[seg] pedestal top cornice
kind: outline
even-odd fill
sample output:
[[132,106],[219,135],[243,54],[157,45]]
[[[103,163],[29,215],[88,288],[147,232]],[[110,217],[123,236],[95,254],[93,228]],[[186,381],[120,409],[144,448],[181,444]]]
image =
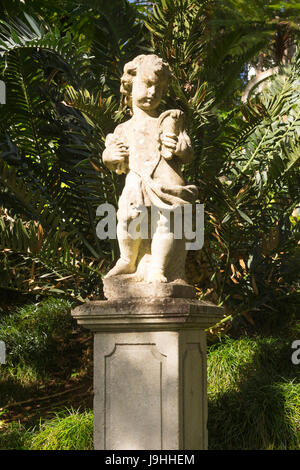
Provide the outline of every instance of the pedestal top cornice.
[[225,312],[223,308],[215,305],[209,302],[200,301],[195,299],[163,298],[144,299],[138,298],[131,298],[129,299],[95,301],[87,302],[75,308],[72,312],[72,316],[76,319],[79,324],[92,331],[133,330],[175,330],[189,328],[195,328],[206,329],[218,323],[223,317]]

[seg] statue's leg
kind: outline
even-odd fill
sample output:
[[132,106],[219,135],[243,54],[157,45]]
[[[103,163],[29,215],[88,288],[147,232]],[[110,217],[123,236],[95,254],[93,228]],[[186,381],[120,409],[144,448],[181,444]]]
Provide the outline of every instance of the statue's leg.
[[185,246],[186,241],[185,238],[180,239],[174,239],[174,253],[177,253],[172,258],[168,264],[168,274],[171,280],[186,281],[185,267],[185,263],[187,252]]
[[169,219],[167,215],[161,212],[157,223],[157,227],[154,233],[152,238],[151,251],[151,259],[150,270],[148,278],[148,282],[167,282],[168,280],[166,276],[166,268],[173,250],[174,244],[174,233],[170,229],[170,223]]
[[117,236],[120,252],[120,257],[117,262],[115,266],[111,269],[105,277],[108,277],[123,274],[130,274],[136,272],[136,262],[141,242],[141,238],[133,239],[130,235],[127,230],[127,221],[123,219],[118,221],[117,228]]
[[125,186],[119,201],[119,208],[117,214],[118,221],[117,226],[117,236],[120,252],[120,257],[114,267],[110,270],[106,276],[107,277],[123,274],[131,274],[135,272],[137,259],[141,242],[141,237],[137,235],[132,236],[130,230],[130,224],[143,221],[144,214],[136,209],[141,203],[142,199],[140,185],[140,178],[134,173],[130,172],[127,176]]

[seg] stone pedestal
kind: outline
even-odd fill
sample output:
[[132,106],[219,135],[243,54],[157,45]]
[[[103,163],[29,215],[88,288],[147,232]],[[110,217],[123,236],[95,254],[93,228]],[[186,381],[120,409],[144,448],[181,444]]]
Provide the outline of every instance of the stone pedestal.
[[95,449],[120,450],[195,450],[207,448],[206,340],[204,329],[215,324],[222,318],[223,310],[209,303],[189,298],[164,297],[132,298],[124,297],[118,300],[96,301],[87,303],[76,308],[72,314],[79,324],[94,332],[94,410],[95,428],[94,441]]

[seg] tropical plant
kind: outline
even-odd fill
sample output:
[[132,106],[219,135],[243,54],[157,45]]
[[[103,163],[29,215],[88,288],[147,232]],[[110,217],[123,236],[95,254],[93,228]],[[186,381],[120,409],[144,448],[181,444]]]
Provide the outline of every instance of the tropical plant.
[[[118,5],[123,9],[113,29],[112,19],[118,8],[103,3],[101,14],[97,14],[94,19],[95,41],[83,40],[75,46],[72,30],[62,33],[57,27],[53,28],[25,13],[25,21],[19,19],[2,23],[0,30],[1,73],[6,85],[7,103],[3,105],[0,123],[1,140],[0,181],[0,195],[2,204],[0,245],[1,251],[0,264],[4,273],[1,281],[3,287],[52,291],[64,291],[72,295],[84,296],[94,288],[96,293],[101,273],[99,266],[105,259],[110,260],[116,247],[113,241],[102,242],[101,246],[96,234],[96,208],[103,202],[116,202],[119,191],[119,184],[108,170],[104,168],[99,159],[104,147],[104,137],[113,127],[116,101],[111,94],[115,82],[106,82],[108,64],[116,59],[117,55],[131,58],[137,43],[132,40],[132,34],[136,29],[136,36],[140,35],[141,25],[134,25],[134,11],[128,3],[120,0]],[[106,34],[106,55],[101,62],[99,57],[103,52],[98,43],[100,30],[102,31],[101,48],[105,47],[103,34]],[[114,28],[115,43],[113,48],[109,36]],[[90,11],[86,2],[81,8],[81,13]],[[83,113],[89,120],[84,120]]]
[[[231,119],[230,128],[225,124],[220,142],[224,143],[223,163],[213,178],[213,182],[207,178],[205,160],[201,170],[203,175],[202,180],[206,179],[205,188],[215,188],[205,196],[208,219],[206,237],[214,236],[218,243],[210,243],[209,237],[205,250],[211,265],[216,268],[210,271],[216,282],[216,290],[223,299],[230,297],[230,308],[244,314],[249,321],[253,323],[252,313],[256,311],[268,311],[278,322],[278,315],[286,322],[286,316],[296,314],[299,300],[299,218],[292,215],[300,200],[299,185],[299,161],[300,157],[299,134],[300,125],[299,104],[299,55],[297,55],[290,66],[285,68],[272,79],[255,103],[256,114],[248,113],[253,105],[249,102],[246,109],[241,106],[245,119],[242,123]],[[211,153],[208,148],[204,153],[209,158],[216,149],[212,149]]]
[[[13,98],[10,106],[2,106],[1,130],[1,158],[2,238],[0,262],[6,269],[5,285],[47,290],[60,288],[78,297],[94,291],[101,275],[100,262],[103,271],[114,256],[115,242],[97,240],[95,209],[102,201],[116,203],[122,182],[104,167],[100,158],[104,145],[104,137],[125,116],[119,107],[119,79],[124,63],[139,53],[154,51],[169,62],[173,75],[170,92],[166,98],[166,105],[183,109],[189,116],[189,126],[196,157],[185,171],[186,178],[199,186],[199,201],[206,205],[206,240],[203,251],[189,254],[191,281],[199,287],[201,296],[208,296],[228,307],[229,314],[241,313],[253,323],[252,313],[257,310],[275,312],[283,308],[287,297],[295,304],[299,290],[295,276],[299,219],[291,216],[299,200],[299,86],[298,81],[299,55],[295,55],[291,63],[285,61],[268,82],[264,90],[246,102],[241,102],[249,67],[272,42],[282,21],[282,14],[277,22],[264,15],[264,7],[247,19],[239,1],[231,15],[226,1],[158,0],[154,2],[137,2],[134,6],[123,0],[112,3],[91,0],[80,4],[61,29],[51,27],[27,14],[26,21],[3,22],[1,27],[2,75],[7,83],[7,94]],[[80,14],[89,27],[86,37],[71,23]],[[17,262],[19,280],[12,280],[11,271]],[[290,29],[296,37],[298,24],[290,20]]]

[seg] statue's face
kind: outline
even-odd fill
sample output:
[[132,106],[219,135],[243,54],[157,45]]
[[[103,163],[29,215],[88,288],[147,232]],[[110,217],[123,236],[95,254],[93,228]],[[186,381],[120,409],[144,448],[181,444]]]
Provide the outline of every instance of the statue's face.
[[133,81],[132,90],[132,102],[133,106],[136,106],[145,111],[152,111],[156,109],[159,105],[162,98],[164,87],[162,82],[160,78],[155,73],[147,72],[142,69],[137,74]]

